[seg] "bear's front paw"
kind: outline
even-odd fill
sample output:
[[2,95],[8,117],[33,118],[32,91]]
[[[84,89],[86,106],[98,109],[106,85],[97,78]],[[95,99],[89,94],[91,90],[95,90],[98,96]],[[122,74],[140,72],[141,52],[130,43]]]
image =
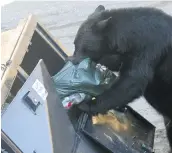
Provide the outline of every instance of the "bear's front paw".
[[107,101],[102,100],[101,95],[99,98],[99,95],[96,99],[96,102],[95,103],[91,105],[90,110],[91,112],[95,113],[99,113],[103,114],[107,113],[108,109],[109,111],[109,105],[105,102]]
[[102,112],[104,113],[110,110],[111,109],[116,110],[120,112],[124,112],[126,111],[126,107],[125,106],[121,106],[119,107],[115,102],[115,100],[108,100],[110,99],[110,95],[106,93],[104,93],[96,97],[96,105],[98,113],[102,113]]

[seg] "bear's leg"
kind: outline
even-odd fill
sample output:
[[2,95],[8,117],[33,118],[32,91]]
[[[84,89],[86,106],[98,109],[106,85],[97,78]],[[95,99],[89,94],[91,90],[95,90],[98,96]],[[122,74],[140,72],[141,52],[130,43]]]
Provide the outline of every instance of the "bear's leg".
[[[152,83],[153,84],[148,87],[147,88],[144,95],[146,100],[147,100],[149,104],[153,106],[157,111],[161,113],[164,117],[164,121],[166,129],[167,135],[171,149],[172,147],[172,119],[170,115],[171,113],[171,108],[169,104],[168,107],[170,109],[168,109],[164,106],[164,102],[167,102],[165,103],[170,104],[170,99],[167,98],[167,94],[165,97],[163,94],[162,90],[158,89],[158,87],[157,87]],[[158,92],[161,91],[161,94]],[[165,117],[166,116],[168,115],[168,117]],[[156,82],[155,83],[156,85]],[[162,98],[163,97],[165,98]]]

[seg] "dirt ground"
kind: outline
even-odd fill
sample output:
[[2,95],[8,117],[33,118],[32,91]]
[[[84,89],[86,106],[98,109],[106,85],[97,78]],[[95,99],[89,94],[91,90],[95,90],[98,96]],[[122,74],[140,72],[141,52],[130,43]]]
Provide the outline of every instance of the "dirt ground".
[[[64,46],[68,50],[72,52],[74,51],[73,41],[77,30],[80,25],[87,17],[91,12],[93,12],[96,7],[101,4],[105,6],[107,9],[125,7],[136,7],[140,6],[142,7],[147,6],[160,8],[166,12],[172,15],[172,2],[166,2],[150,1],[144,2],[146,1],[129,2],[113,1],[115,2],[109,1],[96,1],[78,2],[80,1],[74,2],[66,2],[68,1],[62,2],[57,1],[51,2],[43,2],[37,1],[39,2],[14,2],[4,6],[1,11],[2,13],[1,30],[4,31],[16,27],[20,19],[27,17],[30,13],[37,15],[38,20],[43,23],[43,24],[50,32],[54,37],[54,38],[59,40]],[[156,131],[154,147],[155,153],[167,153],[169,149],[169,146],[167,141],[166,134],[162,117],[151,107],[147,103],[144,98],[140,98],[131,104],[134,109],[142,115],[154,125],[156,126]]]

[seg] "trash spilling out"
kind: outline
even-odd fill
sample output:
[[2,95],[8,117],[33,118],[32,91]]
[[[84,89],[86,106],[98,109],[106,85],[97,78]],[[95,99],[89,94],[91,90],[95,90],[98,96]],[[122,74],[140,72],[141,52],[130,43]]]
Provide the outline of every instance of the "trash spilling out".
[[106,90],[111,87],[111,86],[115,81],[117,77],[114,73],[104,66],[100,65],[101,64],[96,64],[93,62],[88,58],[86,58],[77,65],[75,65],[70,61],[67,62],[64,66],[57,74],[52,77],[54,81],[56,90],[58,94],[62,101],[63,106],[67,109],[71,108],[74,104],[78,104],[84,101],[87,101],[100,94]]
[[155,130],[151,124],[136,112],[130,107],[126,105],[125,109],[126,108],[124,112],[120,112],[115,110],[110,110],[105,114],[100,114],[93,116],[89,116],[88,114],[87,120],[83,128],[84,133],[95,141],[101,144],[110,151],[112,152],[123,153],[152,153],[153,151],[152,146],[153,148],[153,142],[154,134]]
[[110,110],[106,113],[108,114],[99,114],[95,116],[92,117],[92,121],[93,125],[109,125],[109,127],[111,127],[114,131],[119,132],[123,132],[127,131],[127,132],[129,131],[131,127],[130,124],[131,124],[128,119],[126,115],[125,114],[125,113],[114,111],[116,110]]

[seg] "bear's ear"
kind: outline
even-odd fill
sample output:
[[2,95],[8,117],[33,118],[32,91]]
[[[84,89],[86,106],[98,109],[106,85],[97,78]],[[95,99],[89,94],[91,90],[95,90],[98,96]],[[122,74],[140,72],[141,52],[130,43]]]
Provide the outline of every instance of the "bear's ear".
[[105,7],[103,5],[99,5],[95,10],[94,12],[100,12],[105,10]]
[[104,20],[100,21],[98,23],[97,22],[95,27],[96,29],[94,30],[102,31],[107,28],[110,23],[110,22],[112,18],[113,17],[110,17]]

